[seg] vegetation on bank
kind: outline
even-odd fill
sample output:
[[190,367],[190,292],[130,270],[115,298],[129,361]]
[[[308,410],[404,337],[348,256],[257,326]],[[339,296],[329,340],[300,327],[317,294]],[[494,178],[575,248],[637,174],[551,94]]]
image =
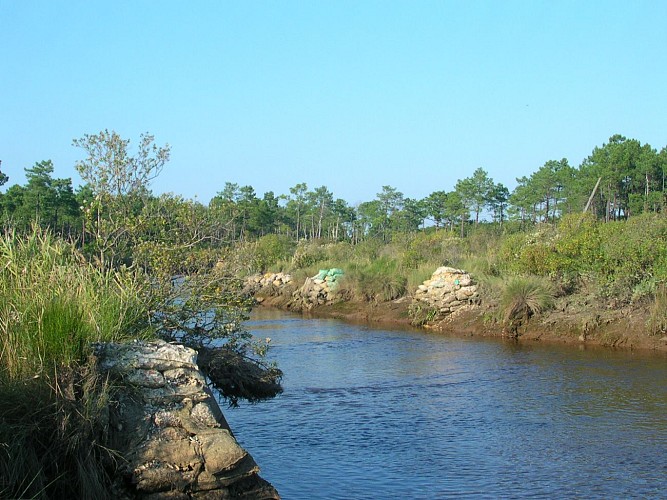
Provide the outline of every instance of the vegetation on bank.
[[151,336],[148,306],[143,300],[148,283],[130,270],[100,269],[88,263],[74,246],[37,229],[26,235],[7,233],[0,238],[0,402],[0,496],[15,498],[49,497],[54,498],[109,498],[110,473],[115,458],[102,441],[112,388],[98,378],[93,366],[87,363],[93,342],[120,341]]
[[[76,192],[70,179],[53,178],[54,165],[44,160],[26,169],[26,186],[13,185],[0,195],[0,434],[0,497],[108,497],[116,456],[104,446],[108,402],[113,400],[113,388],[98,378],[89,358],[91,343],[157,336],[199,348],[212,371],[225,378],[230,399],[265,397],[279,390],[280,371],[261,362],[269,344],[254,339],[242,328],[250,302],[242,293],[243,277],[252,272],[289,271],[300,281],[324,268],[343,268],[341,287],[347,297],[371,304],[407,297],[442,264],[467,270],[482,284],[485,303],[497,305],[491,319],[512,333],[522,324],[560,302],[597,307],[643,306],[648,309],[646,333],[661,336],[667,329],[667,230],[665,176],[667,169],[667,147],[659,151],[636,140],[614,135],[575,169],[566,160],[548,161],[533,174],[519,178],[513,192],[494,182],[482,168],[457,182],[453,191],[436,191],[422,200],[411,200],[391,186],[383,186],[376,199],[352,207],[322,186],[311,191],[305,184],[296,184],[286,196],[267,193],[260,199],[251,187],[229,183],[206,205],[171,194],[154,196],[147,187],[169,159],[170,146],[156,146],[152,135],[142,135],[133,153],[130,141],[106,130],[73,141],[86,157],[76,165],[84,183]],[[253,382],[237,378],[231,366],[247,366]],[[223,356],[216,356],[215,345],[227,348]],[[432,311],[421,311],[422,318],[433,319]],[[0,171],[0,186],[9,179]]]
[[[666,332],[667,311],[664,307],[667,281],[667,217],[663,214],[643,214],[628,220],[605,223],[591,214],[566,215],[554,224],[542,223],[523,231],[518,225],[506,224],[502,231],[489,224],[480,224],[463,239],[455,232],[433,228],[408,237],[396,238],[388,244],[374,239],[354,246],[346,242],[332,243],[320,240],[290,244],[288,238],[270,235],[250,244],[235,247],[248,261],[262,263],[262,269],[290,272],[301,283],[306,276],[314,276],[319,269],[337,267],[346,270],[340,287],[349,299],[371,302],[387,301],[410,295],[437,267],[445,265],[467,270],[480,282],[484,301],[495,308],[493,320],[513,332],[532,317],[550,309],[559,301],[564,304],[584,304],[591,309],[615,309],[628,306],[648,309],[649,317],[644,329],[648,335],[660,335]],[[420,317],[437,317],[429,311],[419,311]]]
[[[254,394],[251,390],[221,393],[233,402],[240,397],[259,399],[279,392],[280,371],[261,362],[268,345],[252,338],[242,325],[247,316],[248,301],[241,293],[238,264],[231,260],[215,266],[222,254],[209,246],[214,236],[198,223],[193,206],[168,197],[158,200],[147,195],[146,182],[158,171],[165,156],[144,139],[136,156],[128,156],[127,143],[108,133],[85,139],[91,145],[89,158],[81,165],[82,175],[97,179],[91,204],[84,211],[79,234],[67,224],[66,211],[55,201],[68,199],[69,189],[58,191],[49,179],[50,164],[34,171],[31,180],[36,209],[29,225],[7,223],[0,236],[0,498],[114,498],[118,494],[112,488],[116,463],[123,458],[106,446],[109,435],[109,411],[113,411],[115,389],[98,376],[91,353],[93,342],[123,341],[157,336],[206,351],[213,367],[220,349],[241,368],[232,374],[243,382],[242,368],[263,394]],[[49,198],[55,191],[65,197]],[[53,218],[42,218],[53,209]]]
[[[511,190],[491,178],[483,168],[477,168],[470,176],[456,180],[452,190],[437,189],[422,199],[409,198],[393,186],[383,186],[374,199],[351,205],[324,186],[312,188],[300,182],[284,193],[267,192],[260,196],[252,187],[226,182],[212,199],[202,203],[171,195],[154,196],[147,188],[149,181],[160,173],[170,155],[169,145],[157,146],[150,134],[141,135],[133,154],[131,142],[107,130],[75,140],[74,144],[86,157],[76,165],[84,183],[75,191],[71,180],[54,177],[54,166],[49,159],[25,168],[27,184],[10,186],[0,196],[0,224],[9,225],[20,231],[28,229],[35,220],[42,226],[75,241],[87,252],[105,256],[113,246],[116,255],[129,259],[124,229],[130,225],[151,240],[164,236],[171,243],[179,230],[196,237],[194,241],[210,247],[220,247],[273,234],[283,235],[294,241],[307,240],[347,241],[354,244],[373,239],[391,242],[398,236],[414,234],[427,227],[446,228],[464,237],[480,224],[490,223],[501,228],[511,221],[525,229],[539,223],[554,223],[565,215],[587,211],[605,222],[623,220],[645,213],[662,212],[665,205],[667,164],[667,146],[659,150],[646,143],[617,134],[591,152],[578,166],[571,165],[566,158],[546,160],[544,164],[516,179],[517,185]],[[0,173],[0,186],[9,180]]]

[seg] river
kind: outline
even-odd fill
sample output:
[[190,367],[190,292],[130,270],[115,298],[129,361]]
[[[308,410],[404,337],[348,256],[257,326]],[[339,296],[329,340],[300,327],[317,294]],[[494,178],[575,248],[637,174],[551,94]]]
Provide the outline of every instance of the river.
[[492,498],[667,498],[667,357],[609,350],[534,344],[524,345],[493,339],[458,338],[421,331],[391,330],[324,319],[311,319],[259,308],[247,325],[257,337],[271,337],[271,354],[284,372],[284,393],[273,400],[224,411],[239,442],[251,453],[262,470],[261,475],[276,487],[284,499],[425,499],[459,497]]

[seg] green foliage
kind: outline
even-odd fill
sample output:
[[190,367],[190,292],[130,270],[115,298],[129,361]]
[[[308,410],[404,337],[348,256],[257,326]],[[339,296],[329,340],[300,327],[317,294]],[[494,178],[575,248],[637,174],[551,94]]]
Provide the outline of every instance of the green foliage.
[[563,274],[584,272],[595,267],[600,259],[600,243],[599,225],[590,214],[569,214],[560,221],[557,228],[557,235],[554,246],[555,253],[550,264],[551,272],[555,274],[559,272]]
[[81,138],[73,140],[73,145],[83,150],[88,155],[85,159],[77,162],[76,168],[84,181],[88,183],[96,194],[118,197],[135,193],[144,190],[150,181],[159,175],[164,165],[168,162],[170,155],[170,145],[159,147],[154,143],[154,136],[147,133],[140,135],[137,150],[133,155],[130,151],[131,140],[121,138],[119,134],[114,131],[103,130],[98,134],[85,134]]
[[352,290],[353,294],[358,297],[370,302],[382,302],[396,299],[404,295],[407,291],[407,279],[400,271],[398,261],[386,257],[381,257],[365,265],[351,265],[346,271],[343,286]]
[[423,264],[432,260],[434,256],[442,254],[443,242],[443,236],[441,232],[421,232],[406,240],[401,260],[402,266],[408,269],[416,269]]
[[[0,186],[4,185],[9,179],[9,177],[1,171],[0,172]],[[0,161],[0,166],[1,164],[1,159]]]
[[281,261],[286,261],[290,258],[294,251],[295,246],[292,240],[286,236],[272,234],[261,237],[257,242],[255,248],[255,255],[256,265],[260,272],[264,272]]
[[414,326],[423,326],[430,322],[434,321],[438,317],[439,313],[439,309],[432,307],[427,307],[421,304],[414,304],[410,306],[408,313],[411,319],[411,324]]
[[149,311],[141,297],[149,288],[147,281],[137,274],[127,271],[100,270],[87,263],[72,245],[57,239],[38,228],[28,238],[22,238],[13,233],[5,234],[0,241],[0,376],[12,379],[42,374],[56,366],[74,364],[83,360],[88,352],[90,343],[100,341],[114,341],[148,333]]
[[113,465],[111,453],[103,444],[109,389],[99,378],[89,360],[92,342],[116,341],[152,335],[149,323],[149,310],[143,298],[151,286],[142,276],[129,271],[101,270],[86,262],[73,246],[36,227],[26,238],[11,232],[0,237],[0,441],[2,448],[0,455],[0,496],[7,498],[111,498],[109,473]]
[[466,211],[475,213],[475,222],[479,223],[479,216],[482,210],[489,202],[491,198],[491,194],[494,189],[494,185],[493,181],[485,170],[481,168],[478,168],[474,171],[472,176],[458,181],[456,185],[456,190],[459,194]]
[[527,233],[516,233],[506,236],[499,247],[499,265],[506,271],[519,274],[531,274],[556,278],[590,272],[599,262],[601,249],[598,231],[598,224],[592,216],[585,214],[566,215],[557,226],[541,225]]
[[25,186],[14,185],[9,188],[6,194],[0,198],[0,220],[4,219],[5,224],[21,231],[28,232],[33,224],[37,224],[43,228],[49,228],[52,232],[64,236],[79,236],[81,226],[81,213],[78,202],[74,193],[71,179],[60,179],[52,177],[54,169],[52,162],[48,160],[35,163],[34,167],[25,169],[27,182]]
[[500,304],[500,312],[503,323],[513,332],[516,333],[516,328],[527,321],[534,315],[536,315],[552,307],[555,295],[552,287],[549,281],[535,276],[529,276],[525,277],[516,277],[507,282],[502,290]]
[[667,218],[654,214],[644,214],[638,217],[634,217],[625,222],[619,222],[602,225],[600,229],[602,237],[605,266],[612,266],[616,269],[622,268],[624,272],[629,272],[640,278],[643,273],[649,272],[656,262],[663,260],[667,257]]
[[326,259],[326,252],[322,245],[318,242],[310,242],[302,241],[297,246],[292,258],[291,267],[294,268],[307,268],[323,261]]
[[407,280],[407,291],[409,292],[414,291],[425,281],[430,278],[437,267],[432,263],[426,263],[421,265],[417,268],[413,269],[408,268],[403,270]]

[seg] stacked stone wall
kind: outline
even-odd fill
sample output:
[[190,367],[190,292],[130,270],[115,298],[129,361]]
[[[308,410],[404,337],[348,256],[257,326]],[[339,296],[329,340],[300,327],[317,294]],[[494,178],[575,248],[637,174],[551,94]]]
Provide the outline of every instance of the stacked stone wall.
[[424,306],[437,310],[438,316],[446,316],[462,308],[478,304],[480,300],[477,285],[472,278],[466,271],[449,267],[440,267],[432,274],[431,278],[423,282],[415,292],[414,301],[416,305]]
[[246,289],[252,293],[263,293],[272,292],[276,290],[280,290],[293,283],[293,279],[291,275],[287,273],[280,272],[276,273],[255,274],[250,276],[246,280]]
[[177,499],[249,498],[256,499],[279,499],[277,491],[258,475],[259,468],[252,458],[236,441],[196,362],[196,352],[188,348],[159,341],[125,344],[100,344],[95,347],[99,369],[122,387],[117,407],[111,412],[110,427],[111,441],[123,458],[121,473],[128,498]]

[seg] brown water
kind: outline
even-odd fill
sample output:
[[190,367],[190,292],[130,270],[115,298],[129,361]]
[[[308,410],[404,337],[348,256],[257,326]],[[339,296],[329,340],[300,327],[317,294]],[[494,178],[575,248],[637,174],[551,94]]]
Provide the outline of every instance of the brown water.
[[272,355],[284,372],[284,394],[271,401],[224,411],[236,436],[262,467],[262,476],[274,484],[284,499],[456,498],[667,498],[667,357],[638,355],[603,349],[514,344],[501,341],[453,338],[420,331],[393,331],[348,324],[333,320],[310,319],[259,309],[247,326],[258,336],[272,338]]

